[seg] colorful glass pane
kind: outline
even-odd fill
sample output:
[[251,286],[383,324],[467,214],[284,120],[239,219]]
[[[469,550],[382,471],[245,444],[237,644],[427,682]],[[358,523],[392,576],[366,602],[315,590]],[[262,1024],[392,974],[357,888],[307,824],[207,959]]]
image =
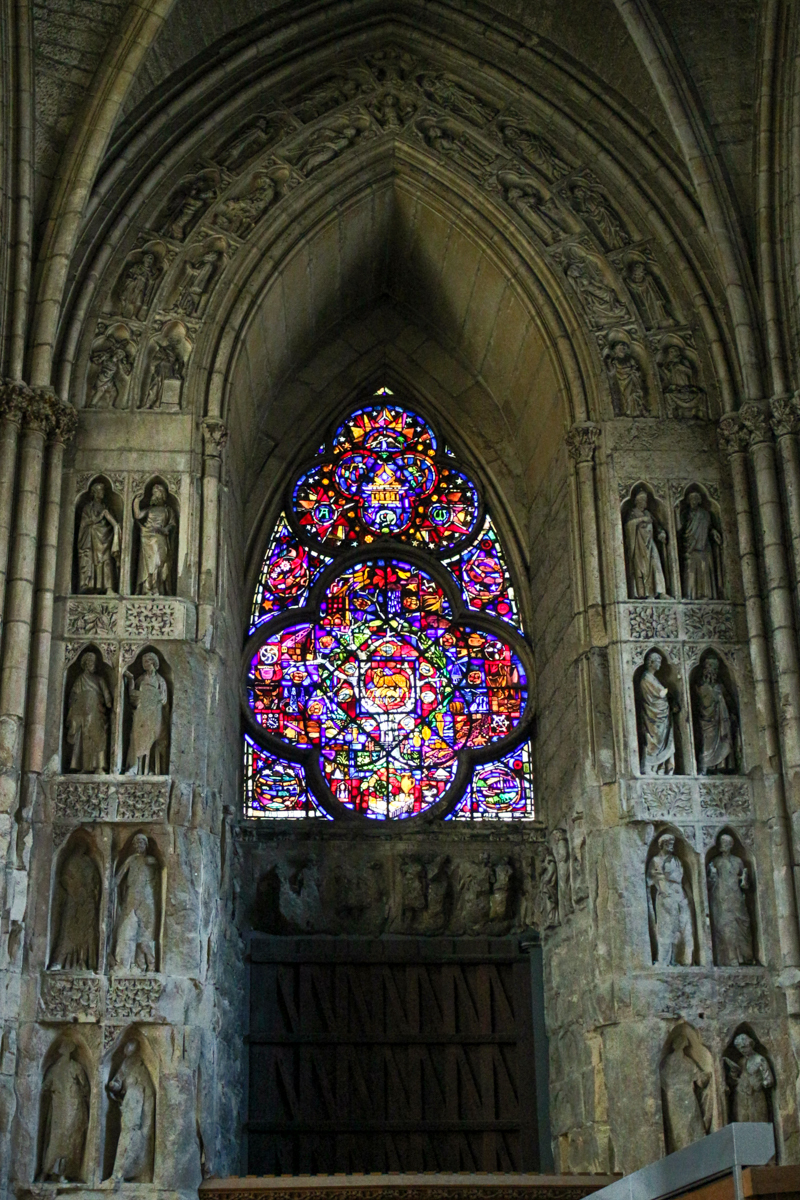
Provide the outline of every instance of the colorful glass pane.
[[272,736],[300,748],[317,747],[323,776],[332,796],[347,808],[377,818],[412,816],[427,809],[441,797],[453,781],[460,750],[489,746],[513,733],[524,713],[527,697],[527,676],[518,655],[501,636],[454,622],[445,593],[430,573],[410,563],[377,559],[346,569],[328,586],[317,623],[290,626],[267,637],[252,659],[249,681],[250,704],[257,722]]
[[300,607],[306,602],[310,586],[330,560],[303,547],[288,525],[285,515],[281,514],[272,536],[261,570],[252,608],[250,632],[271,617],[292,607]]
[[472,546],[459,557],[446,563],[459,581],[466,602],[472,609],[496,615],[520,628],[520,620],[518,607],[500,543],[491,519],[487,516],[480,536]]
[[446,457],[438,456],[435,436],[422,419],[408,409],[392,405],[375,405],[357,411],[335,431],[330,453],[300,476],[293,490],[292,508],[304,536],[331,551],[356,545],[368,545],[380,537],[391,537],[439,552],[453,549],[472,534],[480,512],[476,485]]
[[470,786],[459,803],[447,819],[467,820],[478,819],[514,820],[531,819],[534,815],[534,797],[532,781],[531,751],[529,742],[495,761],[475,768]]
[[245,817],[263,817],[300,818],[308,816],[325,816],[313,801],[306,786],[303,768],[276,757],[254,743],[252,739],[245,735],[244,759]]

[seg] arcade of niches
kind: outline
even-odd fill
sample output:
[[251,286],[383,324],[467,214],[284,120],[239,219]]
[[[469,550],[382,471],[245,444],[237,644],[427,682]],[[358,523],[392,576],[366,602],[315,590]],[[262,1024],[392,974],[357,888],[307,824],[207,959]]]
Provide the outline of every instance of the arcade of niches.
[[[800,10],[789,0],[503,0],[112,1],[0,0],[0,1182],[0,1197],[105,1193],[190,1198],[209,1175],[335,1170],[628,1172],[738,1119],[772,1122],[781,1163],[800,1162],[800,458],[798,137]],[[404,1038],[415,1007],[446,1014],[445,978],[479,1021],[532,995],[534,1038],[548,1037],[536,1084],[536,1133],[524,1133],[526,1032],[481,1075],[465,1041],[453,1070],[484,1120],[480,1154],[465,1124],[436,1139],[425,1105],[395,1127],[348,1058],[382,1148],[368,1164],[327,1117],[304,1135],[291,1124],[292,1086],[280,1049],[262,1053],[252,979],[274,979],[287,1023],[307,1004],[324,1019],[324,958],[369,974]],[[422,1092],[450,1087],[428,1048]],[[318,1059],[315,1105],[337,1105]],[[285,984],[308,957],[315,986]]]

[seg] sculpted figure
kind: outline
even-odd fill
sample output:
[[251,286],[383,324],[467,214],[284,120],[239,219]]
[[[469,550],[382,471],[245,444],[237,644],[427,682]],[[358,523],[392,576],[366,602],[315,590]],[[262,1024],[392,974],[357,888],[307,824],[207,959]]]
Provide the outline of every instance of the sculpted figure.
[[489,856],[484,852],[476,863],[463,863],[461,867],[461,911],[467,932],[479,932],[484,929],[489,918],[492,886]]
[[661,285],[659,279],[655,276],[642,256],[636,253],[630,253],[626,258],[625,280],[642,318],[643,323],[648,330],[673,326],[677,323],[672,311],[672,306]]
[[141,320],[145,318],[162,270],[161,263],[152,250],[145,249],[140,253],[134,252],[123,270],[117,289],[121,315],[128,318],[133,318]]
[[693,965],[694,944],[691,907],[684,885],[684,871],[682,862],[675,852],[675,839],[672,834],[664,833],[658,838],[658,851],[649,862],[646,873],[647,896],[649,917],[655,933],[656,947],[656,964],[662,966]]
[[119,324],[94,341],[90,355],[91,371],[91,385],[86,407],[104,409],[121,407],[127,391],[128,381],[133,369],[136,347],[127,327]]
[[71,688],[68,704],[66,738],[72,749],[69,768],[75,772],[102,774],[107,773],[108,737],[108,716],[113,704],[110,690],[103,676],[96,671],[97,659],[93,652],[87,651],[80,659],[80,673]]
[[509,171],[499,171],[497,179],[503,190],[506,201],[540,238],[549,244],[574,230],[562,213],[558,204],[532,176],[521,176]]
[[616,385],[619,395],[620,415],[634,417],[651,415],[647,395],[647,387],[644,373],[635,353],[630,339],[626,334],[620,332],[609,335],[604,357],[610,378]]
[[110,1101],[120,1105],[120,1128],[113,1169],[113,1179],[127,1182],[151,1182],[153,1173],[155,1092],[149,1072],[142,1058],[136,1041],[132,1040],[125,1045],[123,1062],[106,1087]]
[[45,1074],[42,1086],[44,1124],[40,1178],[45,1181],[70,1182],[83,1182],[82,1168],[90,1113],[90,1086],[84,1068],[73,1056],[73,1048],[68,1041],[62,1041],[58,1048],[57,1057]]
[[317,131],[303,148],[297,161],[298,168],[305,176],[309,176],[322,167],[333,161],[357,142],[364,132],[370,128],[368,118],[357,115],[345,116],[333,121],[326,127]]
[[707,1135],[711,1126],[711,1073],[703,1070],[689,1054],[689,1039],[685,1033],[680,1033],[676,1039],[661,1068],[661,1083],[664,1102],[667,1149],[671,1152],[683,1149]]
[[224,247],[224,239],[215,239],[212,243],[207,245],[201,254],[193,257],[187,257],[183,265],[176,307],[188,317],[201,315],[207,301],[213,284],[226,265],[227,257]]
[[167,760],[169,731],[168,710],[168,691],[166,681],[158,671],[159,661],[155,653],[146,653],[142,659],[142,673],[136,682],[130,671],[125,671],[128,687],[130,702],[134,711],[127,762],[128,773],[141,775],[162,774]]
[[511,120],[502,120],[501,124],[501,135],[506,146],[520,156],[551,183],[568,174],[570,169],[558,156],[552,146],[540,137]]
[[143,833],[133,837],[132,852],[125,860],[115,879],[117,902],[114,945],[112,956],[114,969],[123,972],[153,972],[156,968],[157,915],[160,869],[157,859],[148,853],[148,839]]
[[661,556],[657,543],[664,545],[667,539],[666,531],[658,525],[648,507],[648,493],[642,489],[635,494],[634,501],[625,521],[625,550],[631,585],[632,598],[662,598],[668,595]]
[[694,697],[698,743],[698,774],[703,775],[736,771],[735,730],[731,701],[719,678],[719,660],[715,654],[709,654],[704,658],[701,679],[695,686]]
[[733,853],[734,839],[730,834],[722,833],[718,839],[719,854],[709,861],[707,872],[715,964],[721,966],[750,965],[754,963],[753,930],[745,895],[751,888],[750,873],[742,859]]
[[142,404],[143,408],[149,410],[169,409],[176,410],[180,408],[180,392],[191,347],[183,322],[175,321],[165,326],[161,334],[154,342],[150,362],[150,373]]
[[714,527],[710,510],[704,505],[702,495],[697,491],[691,491],[688,496],[689,510],[685,523],[682,540],[684,576],[684,594],[686,599],[694,600],[717,599],[722,595],[721,578],[721,566],[719,549],[722,543],[721,535]]
[[120,553],[120,526],[105,502],[105,484],[97,479],[91,485],[90,498],[81,511],[77,541],[79,588],[80,593],[103,591],[109,595],[115,593],[115,579]]
[[734,1045],[742,1057],[738,1064],[726,1056],[724,1062],[727,1069],[729,1089],[731,1093],[732,1120],[739,1122],[758,1122],[769,1123],[771,1119],[768,1093],[775,1085],[774,1077],[767,1059],[757,1051],[753,1040],[749,1035],[742,1033],[735,1037]]
[[511,863],[507,860],[503,860],[494,866],[489,912],[489,920],[506,920],[511,916],[512,908],[513,877],[514,873]]
[[216,197],[220,180],[218,172],[214,169],[207,169],[183,180],[172,194],[165,211],[162,227],[162,233],[177,240],[182,241]]
[[630,238],[617,215],[598,189],[589,186],[585,183],[576,183],[570,188],[572,209],[592,227],[607,250],[618,249],[629,243]]
[[645,658],[645,669],[639,681],[638,711],[641,747],[640,767],[643,775],[673,775],[675,768],[675,749],[673,716],[680,711],[680,705],[670,696],[668,688],[657,678],[663,659],[658,651],[650,651]]
[[218,155],[218,162],[234,174],[244,166],[267,146],[277,133],[277,128],[270,125],[267,116],[257,116],[252,123],[244,127]]
[[156,483],[152,489],[150,505],[145,506],[137,496],[133,504],[134,515],[139,525],[140,545],[136,587],[137,593],[143,595],[170,595],[174,558],[173,539],[177,526],[173,510],[168,501],[168,493],[163,485]]
[[688,348],[683,340],[674,335],[667,335],[662,340],[657,360],[668,410],[668,415],[690,419],[701,418],[705,415],[705,392],[697,385],[698,367],[696,354]]
[[553,855],[556,867],[558,888],[557,893],[558,917],[561,924],[565,923],[566,918],[573,910],[571,881],[570,876],[570,860],[569,846],[566,834],[558,829],[553,839]]
[[485,103],[458,83],[446,76],[423,73],[418,76],[417,81],[420,88],[428,99],[446,110],[464,118],[474,125],[482,125],[493,119],[495,111],[489,104]]
[[438,153],[453,160],[469,173],[481,178],[486,170],[491,158],[477,143],[470,140],[464,131],[448,120],[431,117],[423,117],[417,123],[417,127],[428,145]]
[[558,871],[556,861],[552,854],[548,852],[543,863],[541,879],[541,898],[543,927],[548,928],[558,926],[560,922],[559,911],[558,886]]
[[595,327],[630,318],[627,310],[614,289],[607,281],[598,262],[579,246],[569,246],[565,255],[565,274],[570,284],[578,294],[585,308],[589,323]]
[[59,920],[49,970],[77,970],[96,971],[98,966],[98,936],[101,883],[97,867],[84,843],[79,841],[63,866],[58,878],[60,906]]
[[416,105],[409,99],[401,94],[387,92],[369,104],[369,111],[385,131],[399,130],[413,117],[416,111]]

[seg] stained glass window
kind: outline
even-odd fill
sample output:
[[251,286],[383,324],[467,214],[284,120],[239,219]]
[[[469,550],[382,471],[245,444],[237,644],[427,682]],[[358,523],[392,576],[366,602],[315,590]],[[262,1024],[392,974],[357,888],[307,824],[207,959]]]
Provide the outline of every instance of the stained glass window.
[[409,819],[425,813],[457,820],[520,819],[533,817],[531,754],[526,735],[531,714],[530,653],[523,638],[519,610],[499,538],[476,483],[425,420],[384,388],[335,428],[314,459],[294,479],[268,545],[254,596],[245,662],[245,814],[251,817]]

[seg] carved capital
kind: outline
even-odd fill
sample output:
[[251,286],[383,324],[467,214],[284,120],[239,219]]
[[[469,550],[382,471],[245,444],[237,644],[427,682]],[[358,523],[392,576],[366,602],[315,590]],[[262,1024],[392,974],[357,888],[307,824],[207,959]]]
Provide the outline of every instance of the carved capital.
[[741,423],[746,431],[749,443],[751,448],[759,444],[771,442],[772,434],[768,409],[756,401],[750,401],[740,407],[739,414]]
[[202,426],[204,445],[204,452],[207,457],[220,458],[228,437],[228,430],[224,423],[218,418],[208,418],[203,421]]
[[772,429],[777,439],[782,437],[797,433],[800,428],[800,406],[798,402],[798,395],[777,397],[770,402],[770,418]]
[[66,446],[71,442],[77,430],[78,422],[78,414],[70,403],[61,401],[53,397],[52,413],[53,417],[52,439]]
[[743,426],[739,416],[734,414],[728,414],[720,420],[718,431],[719,444],[723,452],[729,456],[746,451],[749,444],[749,434]]
[[55,422],[55,409],[58,401],[51,389],[43,387],[33,387],[28,389],[29,393],[24,414],[24,422],[26,431],[32,431],[48,436],[54,428]]
[[0,417],[20,428],[31,393],[31,389],[24,382],[7,379],[0,381]]
[[570,455],[576,462],[592,462],[595,452],[601,434],[601,427],[591,423],[575,424],[569,431],[566,437],[567,448]]

